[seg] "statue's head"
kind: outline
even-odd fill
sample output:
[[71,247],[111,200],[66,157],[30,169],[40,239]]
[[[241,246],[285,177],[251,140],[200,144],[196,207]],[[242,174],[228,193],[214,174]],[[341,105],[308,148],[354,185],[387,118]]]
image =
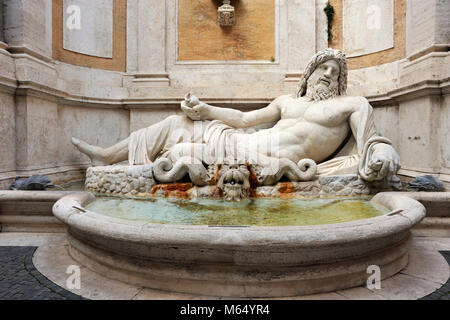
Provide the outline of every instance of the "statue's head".
[[296,96],[299,97],[307,95],[309,97],[314,100],[322,100],[336,96],[346,94],[347,82],[347,76],[348,72],[347,67],[347,60],[345,54],[339,50],[329,49],[324,49],[326,50],[319,51],[310,61],[300,81]]

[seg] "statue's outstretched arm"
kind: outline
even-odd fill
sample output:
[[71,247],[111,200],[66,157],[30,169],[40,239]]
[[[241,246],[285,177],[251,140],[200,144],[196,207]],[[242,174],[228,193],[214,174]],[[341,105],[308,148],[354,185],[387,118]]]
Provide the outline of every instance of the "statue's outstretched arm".
[[235,128],[245,128],[254,126],[265,123],[277,121],[280,119],[281,112],[279,107],[281,97],[276,99],[265,108],[247,112],[243,112],[235,109],[227,108],[217,107],[201,102],[194,96],[188,94],[185,99],[181,104],[181,107],[185,114],[193,120],[219,120]]

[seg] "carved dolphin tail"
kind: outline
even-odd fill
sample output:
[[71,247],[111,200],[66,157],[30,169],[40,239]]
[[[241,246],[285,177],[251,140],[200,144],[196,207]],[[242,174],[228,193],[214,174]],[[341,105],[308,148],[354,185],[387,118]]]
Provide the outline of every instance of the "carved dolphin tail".
[[258,178],[258,182],[262,185],[272,185],[276,183],[285,175],[289,180],[293,182],[304,181],[308,181],[313,180],[316,175],[317,171],[317,165],[314,160],[308,159],[303,159],[299,161],[297,165],[292,161],[288,159],[284,158],[279,160],[279,166],[278,170],[275,174],[263,175]]
[[307,159],[303,159],[298,162],[297,167],[294,166],[294,170],[296,173],[298,181],[309,181],[314,179],[317,173],[317,165],[314,160],[305,158]]
[[160,182],[164,183],[168,183],[175,182],[181,180],[188,173],[190,178],[195,185],[202,186],[206,185],[208,182],[208,178],[207,171],[200,160],[190,157],[182,157],[173,165],[171,161],[166,158],[160,158],[155,161],[153,167],[153,172],[154,178]]

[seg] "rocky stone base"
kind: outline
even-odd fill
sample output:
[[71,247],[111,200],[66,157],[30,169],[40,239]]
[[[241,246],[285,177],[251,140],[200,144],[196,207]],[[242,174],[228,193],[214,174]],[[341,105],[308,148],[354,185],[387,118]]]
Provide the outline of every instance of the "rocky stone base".
[[156,182],[153,178],[152,169],[152,165],[123,166],[118,165],[114,166],[109,166],[91,167],[87,169],[86,175],[85,186],[86,190],[97,193],[119,195],[129,195],[146,194],[151,193],[152,189]]
[[[117,166],[92,167],[87,170],[85,186],[88,191],[100,194],[123,196],[171,196],[188,198],[199,197],[221,197],[221,192],[216,185],[212,185],[200,187],[196,186],[191,183],[182,183],[158,184],[153,177],[152,170],[152,165],[132,166]],[[305,182],[280,182],[273,186],[262,186],[252,189],[250,193],[250,197],[291,197],[314,196],[326,196],[328,195],[347,196],[370,195],[370,189],[368,184],[355,174],[350,175],[330,176],[319,176],[316,180]]]

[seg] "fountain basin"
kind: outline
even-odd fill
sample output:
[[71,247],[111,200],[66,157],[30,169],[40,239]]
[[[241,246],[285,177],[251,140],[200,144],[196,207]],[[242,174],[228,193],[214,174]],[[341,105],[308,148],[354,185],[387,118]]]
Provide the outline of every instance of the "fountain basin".
[[213,296],[242,297],[284,297],[333,291],[365,284],[369,276],[366,269],[372,265],[380,266],[382,279],[392,276],[406,266],[411,235],[410,229],[425,216],[425,207],[415,200],[390,193],[378,193],[371,201],[387,207],[391,212],[378,217],[342,223],[310,226],[272,226],[228,227],[222,226],[154,224],[142,221],[132,221],[110,217],[83,209],[96,198],[90,193],[84,192],[66,196],[58,201],[53,208],[54,215],[66,225],[70,254],[79,263],[103,275],[126,282],[162,290]]

